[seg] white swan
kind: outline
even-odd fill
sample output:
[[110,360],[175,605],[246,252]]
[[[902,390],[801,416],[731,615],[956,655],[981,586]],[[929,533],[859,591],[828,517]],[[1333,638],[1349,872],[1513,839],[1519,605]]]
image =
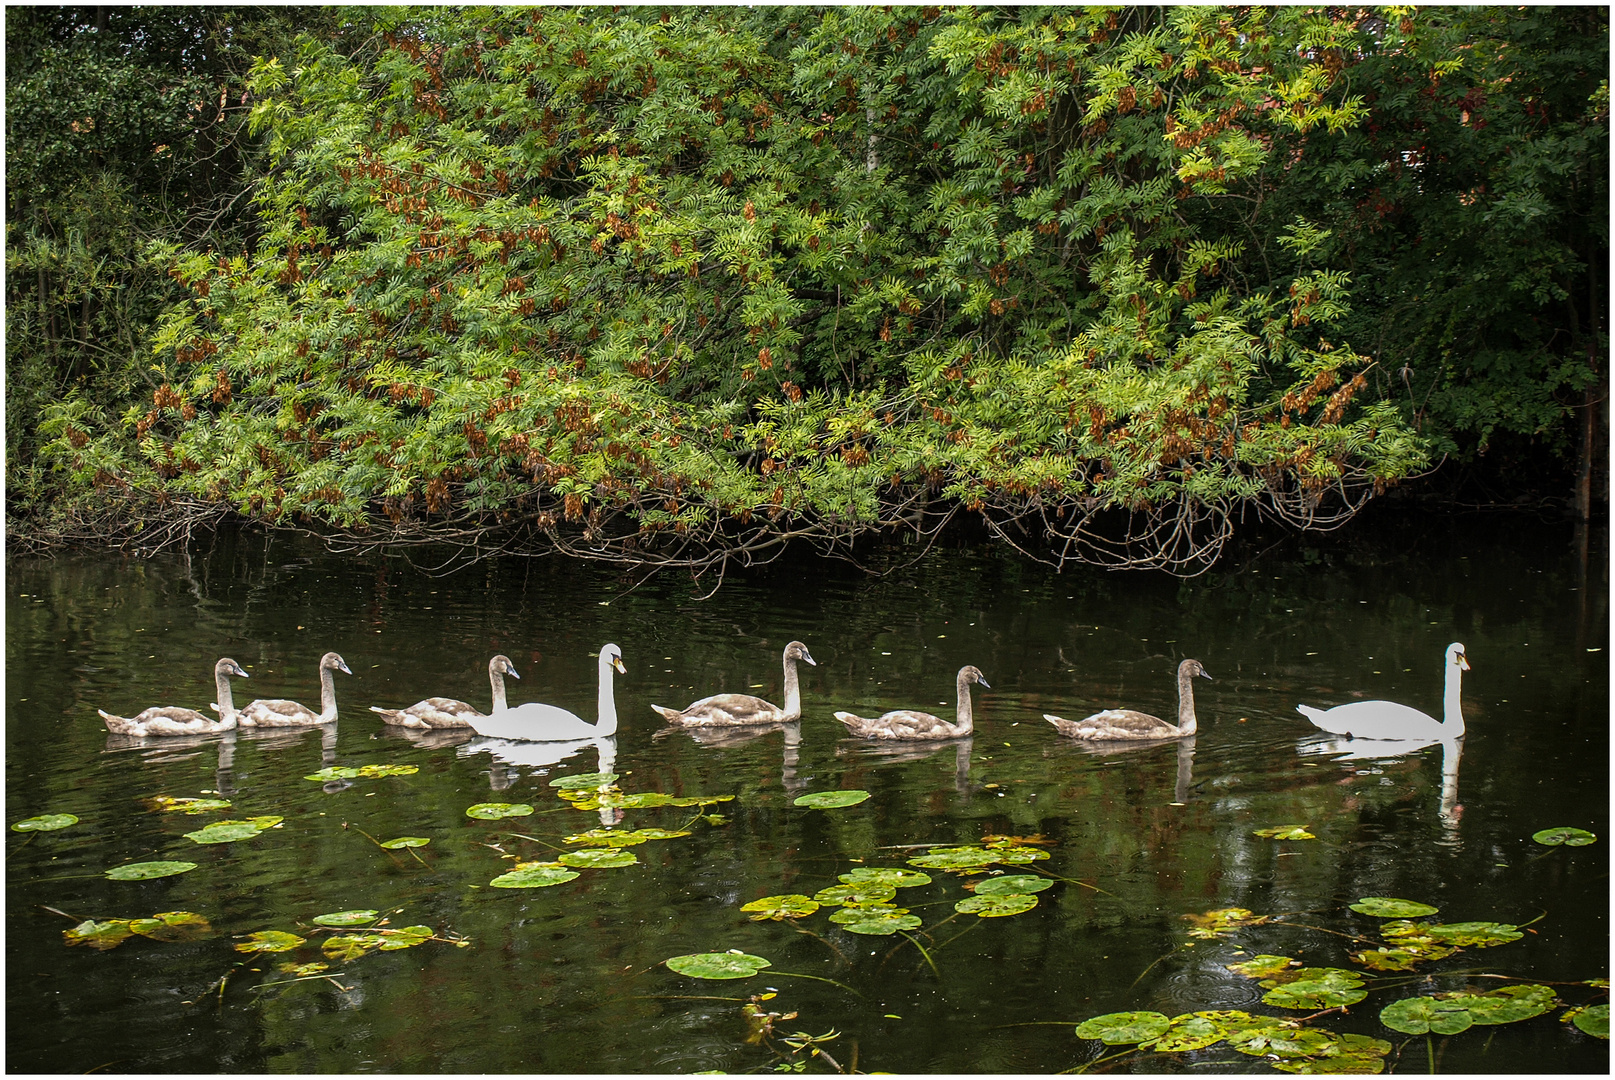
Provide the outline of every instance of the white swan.
[[672,723],[687,726],[723,726],[780,723],[798,719],[801,715],[801,697],[796,662],[801,660],[812,666],[817,665],[802,642],[792,641],[786,646],[783,654],[784,674],[784,708],[776,706],[761,698],[747,694],[727,693],[710,696],[695,702],[681,711],[653,704],[651,708]]
[[214,668],[217,696],[222,707],[220,719],[214,720],[195,710],[181,707],[150,707],[131,718],[120,717],[97,709],[110,733],[136,737],[210,734],[235,729],[238,716],[233,706],[230,676],[248,678],[247,673],[231,658],[220,658]]
[[929,740],[948,739],[969,735],[973,729],[973,713],[968,685],[974,681],[986,688],[991,688],[980,671],[974,665],[960,668],[956,680],[957,704],[957,723],[950,723],[931,714],[915,710],[894,710],[873,719],[864,718],[850,712],[836,711],[835,716],[853,735],[868,738],[894,740]]
[[338,716],[333,672],[338,670],[348,674],[353,674],[341,656],[334,652],[328,652],[321,658],[318,669],[321,687],[321,711],[317,713],[298,702],[286,699],[257,699],[238,712],[238,720],[241,727],[276,727],[309,726],[329,723],[336,720]]
[[1317,727],[1328,732],[1365,739],[1404,740],[1456,739],[1464,735],[1465,727],[1460,704],[1461,673],[1470,669],[1463,644],[1454,642],[1446,648],[1445,659],[1444,722],[1403,704],[1380,700],[1353,702],[1324,710],[1297,704],[1297,709]]
[[616,734],[618,722],[614,696],[612,668],[626,675],[619,646],[608,643],[600,651],[598,665],[598,724],[589,724],[573,713],[555,706],[541,703],[525,703],[487,717],[469,717],[470,726],[480,735],[513,740],[538,741],[566,741],[604,737]]
[[1198,727],[1193,700],[1192,678],[1196,676],[1212,679],[1198,660],[1186,659],[1178,667],[1179,723],[1175,726],[1155,716],[1131,709],[1107,709],[1079,721],[1070,721],[1051,714],[1043,715],[1062,734],[1078,739],[1107,741],[1176,739],[1195,735]]
[[[471,716],[485,716],[479,710],[465,702],[441,697],[429,697],[405,709],[393,710],[372,706],[369,710],[380,715],[386,724],[415,728],[469,728]],[[504,676],[520,678],[509,658],[501,654],[493,657],[489,663],[488,670],[492,693],[491,715],[503,712],[508,708]]]

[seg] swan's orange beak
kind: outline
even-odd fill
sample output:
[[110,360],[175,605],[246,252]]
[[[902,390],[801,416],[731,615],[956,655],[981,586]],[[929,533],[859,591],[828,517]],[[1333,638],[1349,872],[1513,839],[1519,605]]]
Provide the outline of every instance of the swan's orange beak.
[[626,668],[620,657],[614,657],[612,660],[612,664],[619,673],[626,674]]
[[1458,663],[1461,670],[1466,671],[1472,670],[1467,661],[1465,654],[1459,653],[1457,656]]

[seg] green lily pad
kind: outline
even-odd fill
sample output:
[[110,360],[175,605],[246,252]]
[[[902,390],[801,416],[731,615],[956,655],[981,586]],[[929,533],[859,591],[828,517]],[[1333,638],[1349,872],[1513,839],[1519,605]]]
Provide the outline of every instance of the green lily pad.
[[1556,827],[1538,831],[1531,836],[1534,842],[1549,846],[1557,846],[1561,845],[1576,847],[1589,845],[1597,841],[1596,835],[1588,831],[1572,827]]
[[1201,1049],[1224,1040],[1227,1029],[1221,1022],[1205,1017],[1192,1014],[1185,1014],[1172,1018],[1170,1028],[1149,1048],[1157,1052],[1166,1053],[1184,1052]]
[[130,920],[117,919],[98,922],[92,919],[87,919],[70,929],[63,931],[63,935],[68,945],[86,945],[99,950],[107,950],[115,947],[132,935]]
[[1528,984],[1507,986],[1479,995],[1456,995],[1448,998],[1449,1003],[1461,1005],[1466,1009],[1475,1025],[1496,1025],[1515,1022],[1541,1015],[1552,1008],[1557,997],[1551,988],[1539,985]]
[[819,902],[802,894],[786,894],[761,898],[742,905],[740,911],[748,913],[753,921],[793,919],[807,916],[818,910],[820,906]]
[[588,849],[561,854],[556,861],[566,866],[585,868],[614,868],[636,864],[638,860],[634,853],[615,848]]
[[423,847],[430,843],[430,838],[414,837],[401,837],[382,842],[378,845],[385,849],[399,849]]
[[376,921],[379,915],[379,911],[372,909],[355,909],[324,914],[314,917],[311,921],[317,925],[335,927],[343,927],[367,924]]
[[1054,882],[1050,879],[1034,875],[1004,875],[983,880],[975,884],[975,892],[977,896],[1000,894],[1030,894],[1040,892],[1052,887]]
[[322,943],[321,948],[324,955],[339,962],[347,962],[361,957],[380,945],[380,938],[376,935],[332,935]]
[[872,936],[887,936],[902,930],[916,929],[923,924],[921,918],[911,914],[905,909],[884,905],[866,906],[855,905],[843,908],[830,918],[848,932]]
[[692,835],[686,830],[671,830],[651,828],[630,831],[610,828],[599,828],[566,837],[564,842],[571,843],[615,847],[637,845],[651,840],[676,838]]
[[811,793],[796,797],[793,805],[822,809],[842,808],[858,804],[870,798],[870,792],[853,789]]
[[1381,1023],[1394,1030],[1413,1035],[1432,1033],[1448,1035],[1466,1031],[1473,1023],[1470,1013],[1461,1003],[1428,996],[1401,999],[1383,1007],[1379,1015]]
[[331,965],[321,962],[313,962],[298,964],[288,962],[277,966],[278,971],[300,977],[305,977],[317,975],[329,970]]
[[1439,909],[1430,905],[1402,899],[1383,897],[1365,897],[1350,905],[1350,910],[1376,917],[1403,919],[1413,919],[1435,914]]
[[1288,825],[1255,830],[1253,835],[1280,840],[1307,840],[1316,839],[1315,835],[1308,831],[1305,825]]
[[1245,961],[1224,965],[1227,969],[1249,978],[1269,979],[1279,974],[1300,966],[1299,962],[1288,957],[1269,954],[1262,954]]
[[975,845],[946,849],[933,849],[925,855],[911,858],[907,861],[909,865],[935,869],[954,870],[966,870],[984,868],[996,861],[996,854]]
[[245,941],[239,942],[234,946],[235,950],[246,953],[255,952],[286,952],[303,944],[306,939],[287,931],[258,931],[249,935]]
[[1210,911],[1202,914],[1186,913],[1180,917],[1194,924],[1193,928],[1188,932],[1191,937],[1210,939],[1225,935],[1238,928],[1264,923],[1268,917],[1254,915],[1251,911],[1241,908],[1229,908]]
[[820,904],[835,905],[864,905],[884,903],[894,898],[897,890],[895,886],[869,882],[852,884],[840,884],[822,889],[813,895],[812,899]]
[[161,812],[182,812],[188,814],[196,814],[230,809],[232,805],[231,800],[181,797],[155,796],[144,800],[145,805],[151,810]]
[[1147,1042],[1158,1038],[1167,1032],[1173,1022],[1161,1013],[1149,1011],[1135,1011],[1106,1014],[1086,1020],[1075,1029],[1076,1037],[1087,1039],[1097,1039],[1108,1045],[1123,1045]]
[[20,832],[37,831],[53,831],[66,828],[77,823],[80,819],[75,815],[64,813],[40,815],[18,821],[11,826],[11,830]]
[[1319,1030],[1329,1037],[1330,1041],[1320,1056],[1281,1060],[1272,1064],[1275,1069],[1294,1074],[1377,1074],[1384,1070],[1384,1058],[1393,1047],[1386,1041],[1356,1034],[1337,1035]]
[[771,961],[735,950],[725,952],[690,954],[673,957],[664,961],[666,966],[677,973],[696,978],[720,980],[747,978],[764,968],[772,966]]
[[285,819],[278,816],[263,816],[244,820],[225,820],[212,823],[199,830],[184,834],[189,839],[199,844],[228,843],[254,838],[263,831],[274,826]]
[[129,926],[133,933],[155,940],[164,941],[177,941],[194,940],[211,932],[212,928],[208,920],[200,914],[184,911],[158,913],[149,918],[130,920]]
[[467,808],[465,812],[466,816],[480,820],[494,820],[532,815],[533,807],[528,804],[490,803],[479,803]]
[[927,874],[900,868],[886,868],[860,867],[838,876],[841,882],[854,885],[871,884],[887,885],[898,889],[929,884],[933,879]]
[[1363,985],[1363,978],[1355,972],[1346,969],[1318,967],[1296,967],[1279,970],[1261,981],[1259,985],[1270,988],[1302,981],[1315,982],[1331,982],[1347,987],[1357,987]]
[[198,864],[182,861],[150,861],[125,864],[105,871],[105,877],[114,880],[146,880],[176,875],[194,870]]
[[955,905],[956,911],[966,914],[974,914],[980,917],[1006,917],[1021,913],[1034,908],[1038,902],[1036,895],[996,892],[981,894],[958,901]]
[[607,772],[564,776],[549,781],[549,786],[563,790],[591,789],[600,787],[611,783],[618,778],[618,774]]
[[1368,991],[1323,980],[1302,980],[1276,987],[1263,996],[1262,1001],[1267,1004],[1283,1008],[1316,1010],[1351,1005],[1366,998]]
[[419,767],[414,765],[398,765],[368,764],[363,766],[353,767],[332,766],[303,777],[308,780],[322,782],[340,779],[375,778],[415,774],[419,771]]
[[490,882],[491,886],[499,888],[534,888],[547,887],[573,880],[581,876],[578,872],[571,870],[557,862],[520,865],[514,870],[499,876]]
[[1275,1056],[1285,1059],[1308,1058],[1328,1053],[1336,1041],[1332,1033],[1319,1029],[1291,1027],[1277,1020],[1271,1025],[1244,1025],[1227,1036],[1228,1043],[1241,1053],[1253,1056]]
[[1004,864],[1023,864],[1050,859],[1049,853],[1035,848],[1015,846],[1008,846],[988,845],[988,850],[993,853],[996,862]]
[[1578,1029],[1591,1036],[1605,1040],[1609,1040],[1609,1004],[1598,1004],[1571,1010],[1563,1018],[1573,1022]]
[[435,937],[435,931],[430,927],[422,925],[415,925],[400,928],[380,930],[381,939],[379,947],[382,951],[395,951],[417,946]]
[[1493,922],[1467,922],[1461,923],[1431,925],[1425,928],[1426,935],[1443,944],[1464,947],[1491,947],[1521,939],[1523,935],[1515,926]]
[[1450,947],[1430,944],[1393,948],[1382,948],[1349,954],[1351,959],[1374,971],[1410,971],[1414,965],[1445,957],[1455,950]]

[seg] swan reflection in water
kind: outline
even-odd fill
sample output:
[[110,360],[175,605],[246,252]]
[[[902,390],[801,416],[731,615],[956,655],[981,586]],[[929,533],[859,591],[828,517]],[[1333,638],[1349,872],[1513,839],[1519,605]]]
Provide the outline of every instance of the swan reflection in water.
[[1131,754],[1145,752],[1153,748],[1172,745],[1176,747],[1176,771],[1173,800],[1174,805],[1187,804],[1191,793],[1193,759],[1197,738],[1193,735],[1185,737],[1153,739],[1129,742],[1115,740],[1093,741],[1074,741],[1075,745],[1088,755],[1102,758],[1124,753]]
[[1397,740],[1332,737],[1306,739],[1297,746],[1302,755],[1327,755],[1339,762],[1387,760],[1404,757],[1438,744],[1442,746],[1442,776],[1438,815],[1449,837],[1455,838],[1464,807],[1457,803],[1459,767],[1463,746],[1463,738]]
[[651,736],[654,743],[679,732],[685,734],[698,745],[710,748],[728,748],[739,747],[777,732],[783,735],[781,778],[782,788],[790,796],[806,790],[808,779],[798,777],[799,756],[801,741],[801,720],[739,726],[670,726],[657,731]]
[[979,785],[972,785],[969,780],[973,735],[960,738],[916,743],[876,743],[863,739],[842,739],[836,747],[836,756],[862,758],[881,763],[920,761],[952,747],[955,755],[954,786],[957,793],[965,795],[979,789]]
[[199,756],[207,745],[217,744],[217,762],[213,794],[229,796],[235,793],[232,774],[238,734],[237,729],[230,729],[216,735],[170,736],[159,739],[113,734],[107,736],[104,753],[119,753],[139,751],[144,759],[153,763],[165,763],[181,761]]
[[[519,779],[523,768],[540,770],[538,775],[545,775],[549,767],[576,755],[593,746],[597,753],[597,766],[594,771],[602,774],[613,772],[617,749],[615,737],[559,742],[536,742],[488,737],[477,737],[457,747],[456,754],[461,758],[486,752],[494,759],[488,771],[490,788],[495,791],[505,791]],[[602,807],[599,812],[602,824],[608,826],[622,820],[622,810]]]

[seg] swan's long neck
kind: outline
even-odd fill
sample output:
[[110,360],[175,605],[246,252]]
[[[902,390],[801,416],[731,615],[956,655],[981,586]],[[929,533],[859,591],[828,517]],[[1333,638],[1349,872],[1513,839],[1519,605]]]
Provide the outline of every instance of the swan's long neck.
[[1461,667],[1457,662],[1448,663],[1445,680],[1445,685],[1442,734],[1442,738],[1458,738],[1465,734],[1465,724],[1461,711]]
[[801,705],[799,679],[796,661],[794,657],[787,656],[784,660],[784,711],[787,717],[793,719],[801,716]]
[[332,668],[322,666],[320,670],[321,690],[321,703],[322,707],[320,715],[323,721],[328,722],[337,718],[337,706],[334,682],[334,672]]
[[1189,671],[1180,669],[1178,676],[1179,702],[1178,727],[1181,735],[1194,735],[1198,730],[1193,698],[1193,676]]
[[235,715],[237,711],[234,706],[230,677],[225,673],[220,671],[216,673],[216,702],[221,719]]
[[602,655],[599,661],[598,716],[596,737],[615,735],[618,727],[618,720],[614,697],[614,686],[612,665],[609,658]]
[[490,669],[490,682],[492,690],[492,715],[504,712],[508,710],[506,690],[503,673],[495,669]]
[[969,688],[969,679],[962,673],[957,679],[956,687],[958,700],[956,725],[958,729],[957,734],[962,735],[971,733],[973,729],[973,711]]

